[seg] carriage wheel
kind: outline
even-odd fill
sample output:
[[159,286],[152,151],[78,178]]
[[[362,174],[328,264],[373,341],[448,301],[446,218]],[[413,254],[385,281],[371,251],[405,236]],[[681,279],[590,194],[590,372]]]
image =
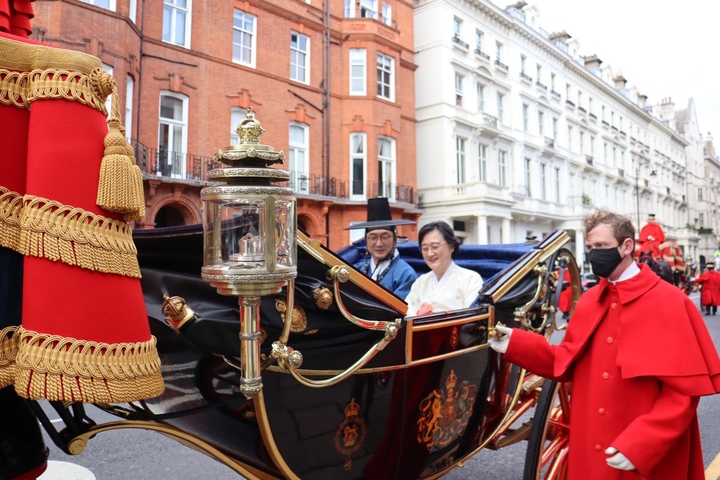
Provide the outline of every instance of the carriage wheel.
[[571,384],[546,380],[536,406],[531,432],[528,441],[524,473],[524,480],[566,480],[568,464],[570,416],[570,402]]

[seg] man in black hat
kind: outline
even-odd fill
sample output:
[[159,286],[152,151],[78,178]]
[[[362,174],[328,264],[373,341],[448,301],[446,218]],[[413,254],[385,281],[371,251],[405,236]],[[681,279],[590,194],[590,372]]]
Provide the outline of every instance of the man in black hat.
[[388,198],[370,198],[367,204],[367,222],[354,224],[344,230],[365,228],[366,252],[363,263],[357,266],[367,275],[403,299],[407,296],[413,283],[417,277],[416,272],[408,263],[399,257],[399,253],[396,248],[397,238],[396,226],[417,223],[409,220],[393,220],[391,214]]

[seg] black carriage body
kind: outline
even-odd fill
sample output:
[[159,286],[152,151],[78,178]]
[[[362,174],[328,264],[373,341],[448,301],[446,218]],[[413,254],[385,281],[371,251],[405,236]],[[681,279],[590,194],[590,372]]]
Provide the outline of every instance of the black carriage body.
[[[125,421],[163,432],[217,459],[249,478],[356,479],[400,479],[431,478],[442,474],[494,440],[509,415],[508,400],[518,388],[508,376],[509,366],[487,346],[488,331],[498,319],[513,326],[516,306],[543,302],[537,298],[539,276],[533,270],[537,265],[554,261],[552,255],[567,240],[564,233],[556,233],[540,244],[462,247],[457,263],[481,271],[487,282],[472,308],[403,319],[406,306],[403,301],[350,266],[350,280],[338,287],[343,306],[353,315],[368,321],[400,322],[396,337],[359,370],[337,383],[317,389],[299,381],[278,365],[268,361],[262,373],[263,391],[250,401],[238,393],[239,319],[237,297],[221,296],[198,275],[202,266],[202,232],[199,226],[136,232],[135,239],[143,275],[142,283],[152,330],[157,339],[166,388],[163,396],[125,407],[105,406],[107,411],[123,416]],[[321,381],[345,371],[382,340],[385,332],[364,329],[346,320],[336,302],[321,308],[315,292],[336,293],[327,273],[332,266],[353,264],[362,246],[351,246],[340,252],[346,260],[301,235],[298,247],[298,276],[294,284],[296,314],[287,344],[304,355],[299,372],[310,381]],[[282,333],[286,292],[261,298],[262,353],[267,357],[273,343]],[[161,310],[163,294],[181,296],[200,315],[176,330],[167,325]],[[402,244],[401,253],[414,266],[421,257],[416,244]]]

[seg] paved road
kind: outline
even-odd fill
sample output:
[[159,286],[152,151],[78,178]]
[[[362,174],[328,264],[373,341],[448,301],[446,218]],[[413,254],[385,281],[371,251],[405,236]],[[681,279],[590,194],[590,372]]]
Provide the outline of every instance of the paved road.
[[[51,460],[67,462],[83,466],[89,470],[88,476],[67,476],[57,470],[42,476],[41,480],[93,480],[93,475],[98,480],[169,480],[237,480],[242,478],[225,466],[160,434],[146,431],[119,430],[100,434],[89,442],[86,450],[82,455],[74,457],[67,456],[55,447],[51,446]],[[522,478],[525,450],[525,442],[496,451],[486,450],[482,451],[462,467],[454,470],[444,476],[443,480],[485,479],[490,480],[518,480]],[[720,395],[702,398],[698,410],[704,451],[705,467],[709,468],[720,452]],[[720,345],[720,314],[716,316],[704,317],[716,345]],[[113,421],[112,417],[89,406],[90,416],[98,421]],[[720,476],[720,465],[717,473],[708,476],[706,480],[717,480]],[[697,305],[697,293],[691,296]]]

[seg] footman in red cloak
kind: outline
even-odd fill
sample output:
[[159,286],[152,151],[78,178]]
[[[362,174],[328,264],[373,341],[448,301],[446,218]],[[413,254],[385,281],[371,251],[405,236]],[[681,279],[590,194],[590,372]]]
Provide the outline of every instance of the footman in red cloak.
[[696,409],[700,396],[720,393],[720,358],[699,312],[691,300],[678,289],[663,281],[645,265],[638,265],[633,259],[635,229],[628,217],[601,210],[585,218],[587,246],[593,271],[602,278],[598,285],[581,296],[562,343],[551,346],[543,336],[522,330],[497,326],[503,336],[491,342],[491,347],[504,354],[507,360],[552,380],[572,381],[572,400],[568,476],[569,480],[661,480],[704,480],[704,468]]

